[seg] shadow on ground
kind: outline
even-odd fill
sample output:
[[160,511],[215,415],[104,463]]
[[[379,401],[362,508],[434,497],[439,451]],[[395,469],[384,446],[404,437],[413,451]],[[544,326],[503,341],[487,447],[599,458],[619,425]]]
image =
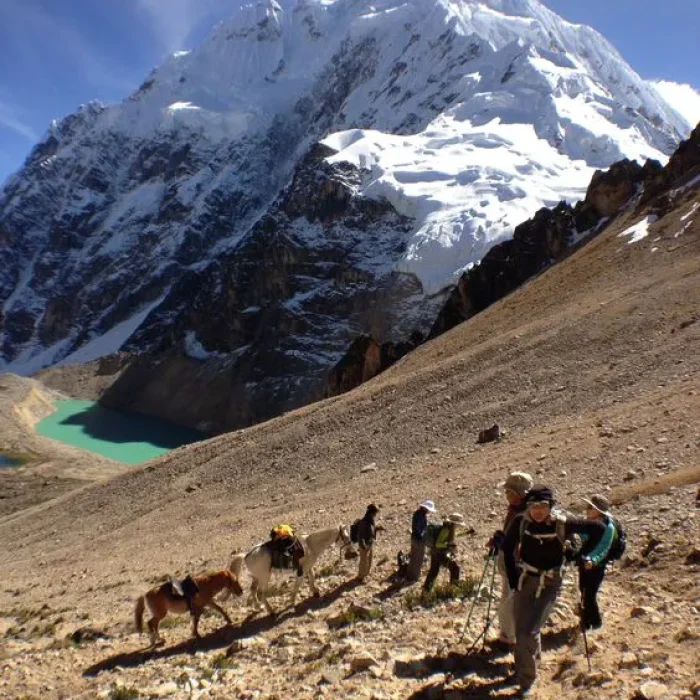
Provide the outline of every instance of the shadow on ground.
[[301,617],[311,610],[318,610],[327,607],[337,600],[345,593],[361,584],[353,579],[340,585],[325,595],[317,598],[310,598],[291,608],[282,611],[278,614],[259,617],[251,613],[239,625],[228,625],[203,636],[199,639],[189,639],[172,646],[156,648],[149,647],[110,656],[90,666],[83,671],[83,676],[94,676],[102,672],[111,670],[118,666],[127,668],[138,666],[148,661],[172,657],[183,654],[193,654],[199,651],[211,651],[224,648],[239,640],[256,636],[275,627],[286,619]]
[[[470,654],[452,650],[445,654],[439,653],[405,661],[397,661],[394,672],[397,677],[423,679],[429,682],[409,696],[407,700],[472,700],[491,698],[513,698],[520,697],[517,687],[513,683],[512,677],[513,665],[511,661],[503,659],[511,652],[488,648]],[[545,651],[552,650],[571,643],[577,635],[578,626],[542,634],[542,646]],[[432,683],[428,679],[439,674]]]
[[[394,672],[397,677],[427,679],[432,675],[442,674],[434,682],[430,682],[409,696],[408,700],[434,700],[444,698],[455,700],[463,698],[491,698],[492,693],[512,687],[508,678],[513,666],[499,658],[498,652],[488,650],[477,653],[469,654],[453,651],[443,655],[429,655],[407,661],[397,661]],[[497,697],[508,697],[503,695],[499,692]]]

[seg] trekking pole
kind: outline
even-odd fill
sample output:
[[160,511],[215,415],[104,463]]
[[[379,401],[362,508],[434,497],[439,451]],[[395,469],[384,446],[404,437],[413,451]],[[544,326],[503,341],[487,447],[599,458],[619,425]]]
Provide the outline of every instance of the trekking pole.
[[[486,577],[488,568],[492,558],[492,552],[490,549],[487,557],[477,589],[477,594],[472,599],[470,607],[459,639],[457,645],[461,644],[471,621],[478,597],[478,592],[481,588]],[[441,656],[446,649],[451,645],[447,642],[437,650],[437,655]]]
[[493,567],[488,595],[488,603],[484,623],[484,627],[482,631],[469,648],[466,653],[468,655],[475,649],[480,640],[482,641],[482,649],[485,647],[488,631],[493,623],[494,617],[491,616],[491,611],[497,566],[496,553],[490,556],[493,563]]
[[492,561],[494,562],[494,572],[495,570],[495,556],[491,548],[487,557],[481,578],[476,588],[476,593],[473,598],[466,620],[463,627],[462,632],[457,644],[461,644],[466,634],[466,632],[470,624],[478,599],[479,592],[480,592],[487,575],[488,568]]

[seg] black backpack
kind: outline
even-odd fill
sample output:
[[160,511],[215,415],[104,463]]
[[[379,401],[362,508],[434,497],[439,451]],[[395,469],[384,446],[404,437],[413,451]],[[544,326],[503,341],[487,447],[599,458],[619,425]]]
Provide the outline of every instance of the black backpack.
[[350,528],[350,539],[352,543],[359,543],[359,535],[360,519],[356,519],[352,524]]
[[607,561],[615,561],[621,559],[625,552],[627,541],[627,535],[625,530],[617,519],[613,517],[609,517],[615,528],[615,535],[607,556]]

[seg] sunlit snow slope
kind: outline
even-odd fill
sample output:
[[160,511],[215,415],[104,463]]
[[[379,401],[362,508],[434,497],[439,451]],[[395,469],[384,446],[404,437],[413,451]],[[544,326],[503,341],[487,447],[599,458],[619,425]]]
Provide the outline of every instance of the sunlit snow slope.
[[[177,52],[151,74],[136,93],[117,106],[91,104],[53,126],[0,193],[0,368],[29,372],[60,361],[82,361],[123,348],[161,352],[177,349],[200,361],[246,367],[248,392],[269,381],[270,344],[275,342],[274,367],[284,375],[275,388],[299,404],[358,333],[396,339],[429,326],[435,306],[460,273],[541,206],[580,197],[594,170],[624,157],[665,159],[690,127],[594,30],[565,22],[535,0],[298,1],[279,4],[269,1],[242,7],[197,49]],[[323,167],[307,155],[318,142],[329,148]],[[309,202],[318,195],[335,197],[334,204]],[[349,198],[359,204],[342,211],[336,204]],[[343,303],[329,303],[337,292]]]

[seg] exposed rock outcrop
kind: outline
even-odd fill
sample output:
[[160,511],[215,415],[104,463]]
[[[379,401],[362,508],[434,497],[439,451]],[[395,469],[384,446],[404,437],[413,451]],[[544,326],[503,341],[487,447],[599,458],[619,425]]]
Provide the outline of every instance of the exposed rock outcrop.
[[[700,174],[700,123],[688,140],[682,142],[665,167],[656,161],[648,160],[643,166],[626,159],[611,166],[608,170],[595,172],[584,199],[573,207],[563,201],[552,209],[543,208],[531,219],[516,227],[512,239],[493,246],[480,262],[462,275],[435,319],[426,339],[434,338],[473,316],[513,291],[525,282],[566,257],[583,244],[599,234],[630,202],[637,201],[642,205],[647,204],[659,211],[664,211],[674,204],[669,198],[672,188]],[[378,344],[370,337],[357,338],[340,363],[330,371],[328,383],[330,395],[350,389],[386,369],[412,348],[424,341],[419,333],[397,353],[392,345]]]

